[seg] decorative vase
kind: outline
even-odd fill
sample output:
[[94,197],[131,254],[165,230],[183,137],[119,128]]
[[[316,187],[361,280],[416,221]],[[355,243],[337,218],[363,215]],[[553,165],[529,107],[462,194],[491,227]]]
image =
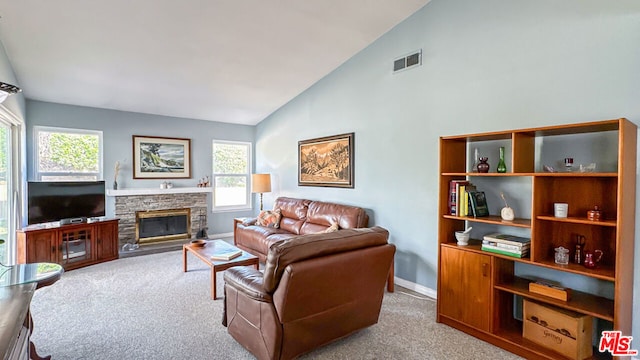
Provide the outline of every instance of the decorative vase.
[[478,168],[477,168],[479,161],[479,155],[478,148],[475,148],[474,153],[474,161],[472,165],[471,166],[471,171],[472,173],[476,173],[478,172]]
[[497,172],[500,173],[506,173],[506,165],[504,159],[504,147],[500,147],[499,150],[499,162],[497,166]]
[[113,190],[117,190],[118,189],[118,185],[117,181],[114,181],[113,184]]
[[488,157],[480,157],[479,160],[479,164],[477,165],[477,169],[479,173],[488,173],[490,166],[487,161],[488,161]]

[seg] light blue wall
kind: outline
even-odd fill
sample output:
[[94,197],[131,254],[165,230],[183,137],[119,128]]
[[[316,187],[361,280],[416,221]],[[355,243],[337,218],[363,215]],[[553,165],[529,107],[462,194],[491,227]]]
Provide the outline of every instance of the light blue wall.
[[[541,126],[625,117],[640,125],[640,0],[603,1],[599,0],[433,0],[429,4],[258,125],[256,135],[256,170],[274,173],[274,192],[265,195],[266,208],[272,206],[275,197],[286,195],[361,205],[372,213],[372,223],[388,228],[397,247],[396,276],[432,289],[436,288],[437,242],[438,136]],[[297,187],[297,142],[301,140],[355,131],[355,189]],[[417,49],[423,49],[423,66],[395,74],[391,72],[393,59]],[[634,305],[634,334],[640,334],[640,306]],[[635,295],[638,300],[640,261],[636,261]],[[640,246],[636,246],[635,253],[639,259]]]
[[[254,142],[255,127],[208,121],[186,119],[84,107],[28,100],[27,105],[27,138],[28,179],[33,180],[33,126],[49,126],[80,129],[99,130],[103,131],[104,163],[104,177],[109,187],[113,180],[115,162],[120,160],[121,168],[118,182],[120,188],[158,188],[164,180],[134,180],[132,174],[132,135],[174,137],[191,139],[192,169],[192,179],[171,180],[175,187],[195,187],[198,180],[212,173],[212,139]],[[221,212],[208,215],[209,234],[218,234],[232,232],[233,218],[237,216],[248,216],[252,212]],[[113,198],[108,197],[107,214],[113,214]],[[207,201],[211,208],[211,194]]]

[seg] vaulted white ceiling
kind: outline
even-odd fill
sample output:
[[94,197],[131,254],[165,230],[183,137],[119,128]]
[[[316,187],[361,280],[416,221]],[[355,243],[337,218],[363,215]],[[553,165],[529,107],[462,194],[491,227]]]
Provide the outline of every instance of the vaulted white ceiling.
[[58,103],[242,124],[256,124],[296,96],[426,4],[429,0],[109,0],[0,0],[0,37],[26,98]]

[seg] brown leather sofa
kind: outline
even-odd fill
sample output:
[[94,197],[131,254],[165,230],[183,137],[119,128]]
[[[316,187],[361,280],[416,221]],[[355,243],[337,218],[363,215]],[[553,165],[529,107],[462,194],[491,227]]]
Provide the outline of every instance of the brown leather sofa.
[[265,227],[256,225],[256,218],[244,219],[244,221],[236,220],[234,228],[234,244],[241,249],[259,257],[260,262],[264,262],[270,246],[274,242],[299,235],[324,232],[335,223],[341,229],[367,227],[369,218],[364,209],[358,207],[318,201],[285,197],[278,197],[275,202],[273,209],[280,209],[282,216],[278,228]]
[[388,231],[380,227],[372,227],[300,236],[279,240],[272,244],[267,254],[264,273],[250,267],[234,267],[224,272],[225,312],[222,320],[232,337],[259,359],[293,359],[316,348],[377,323],[384,293],[384,285],[390,270],[396,247],[388,242]]

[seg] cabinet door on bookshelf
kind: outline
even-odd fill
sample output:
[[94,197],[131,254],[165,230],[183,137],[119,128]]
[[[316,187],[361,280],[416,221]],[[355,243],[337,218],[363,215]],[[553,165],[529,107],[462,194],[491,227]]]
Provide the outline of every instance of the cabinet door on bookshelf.
[[484,331],[489,331],[489,326],[491,313],[490,308],[491,280],[490,256],[444,246],[441,246],[441,263],[447,265],[440,268],[441,293],[438,294],[441,314],[452,318]]

